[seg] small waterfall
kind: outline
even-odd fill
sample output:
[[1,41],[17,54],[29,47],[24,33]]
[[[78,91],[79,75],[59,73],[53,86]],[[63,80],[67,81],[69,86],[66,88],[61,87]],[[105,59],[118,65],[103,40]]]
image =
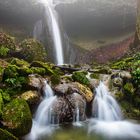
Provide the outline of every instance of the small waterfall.
[[116,139],[123,140],[139,140],[140,138],[140,125],[133,122],[122,120],[122,115],[121,110],[116,100],[113,98],[108,90],[108,89],[104,84],[103,82],[100,82],[100,84],[96,90],[96,93],[95,98],[93,102],[93,115],[96,117],[90,120],[88,132],[90,133],[95,132],[100,134],[100,133],[112,140]]
[[122,115],[121,110],[118,104],[115,99],[111,96],[106,86],[101,82],[99,86],[96,90],[96,94],[93,104],[93,111],[96,116],[99,120],[111,121],[120,120],[122,119]]
[[[47,21],[49,29],[50,34],[51,34],[54,46],[54,50],[55,56],[54,54],[56,62],[55,63],[59,65],[65,64],[64,63],[64,58],[62,41],[61,34],[58,21],[58,15],[56,10],[55,9],[55,5],[53,4],[53,0],[38,0],[44,5],[45,11],[46,21]],[[37,29],[36,31],[37,26],[35,26],[34,32],[34,36],[36,36],[37,32],[36,34]]]
[[31,131],[29,135],[27,135],[25,139],[28,140],[37,140],[39,136],[45,135],[48,134],[48,135],[52,133],[53,130],[52,129],[50,126],[50,123],[51,125],[53,121],[52,114],[52,109],[51,107],[53,103],[56,99],[56,95],[55,97],[51,88],[47,83],[46,81],[45,83],[45,89],[44,87],[45,96],[41,103],[40,104],[35,115],[35,118],[33,120],[33,125]]

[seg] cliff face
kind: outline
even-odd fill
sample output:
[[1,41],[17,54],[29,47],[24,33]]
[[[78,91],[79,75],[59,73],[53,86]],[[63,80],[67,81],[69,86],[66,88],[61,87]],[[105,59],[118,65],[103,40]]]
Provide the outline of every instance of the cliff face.
[[136,32],[135,43],[136,45],[140,44],[140,1],[138,0],[138,4],[137,15],[137,19],[136,28]]

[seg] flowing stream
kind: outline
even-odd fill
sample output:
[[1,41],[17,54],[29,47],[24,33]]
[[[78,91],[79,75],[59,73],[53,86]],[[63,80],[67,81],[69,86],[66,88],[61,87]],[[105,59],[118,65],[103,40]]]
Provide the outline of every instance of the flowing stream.
[[96,90],[96,95],[93,104],[93,113],[95,118],[90,120],[89,127],[89,133],[96,133],[104,135],[106,137],[111,140],[113,139],[125,140],[140,140],[140,125],[137,124],[133,122],[123,120],[123,116],[121,112],[121,110],[118,104],[115,99],[111,96],[111,94],[108,90],[108,89],[104,84],[103,82],[100,82],[100,84]]

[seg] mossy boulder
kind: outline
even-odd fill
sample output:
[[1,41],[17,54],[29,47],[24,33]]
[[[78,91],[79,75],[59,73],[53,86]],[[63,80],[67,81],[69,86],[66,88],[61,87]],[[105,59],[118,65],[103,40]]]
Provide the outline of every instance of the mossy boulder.
[[89,86],[90,85],[90,81],[89,80],[86,76],[86,73],[82,71],[77,71],[79,72],[74,72],[72,76],[73,80],[85,85]]
[[45,61],[46,59],[46,55],[47,57],[46,51],[42,44],[36,40],[34,39],[27,39],[23,41],[19,44],[20,49],[21,47],[21,51],[20,53],[24,60],[29,61],[27,62],[38,61]]
[[12,64],[10,65],[15,65],[19,67],[29,67],[30,64],[26,61],[21,59],[15,58],[13,58],[10,63]]
[[132,83],[126,83],[123,88],[124,88],[124,92],[125,92],[127,96],[133,96],[135,92],[135,91],[134,87]]
[[4,33],[1,33],[0,31],[0,57],[5,57],[9,54],[12,53],[16,50],[15,39],[12,37]]
[[53,75],[54,73],[53,69],[52,69],[54,65],[52,64],[46,63],[39,61],[35,61],[31,63],[31,67],[37,67],[44,68],[46,72],[47,75]]
[[5,129],[1,129],[0,127],[0,140],[18,140],[18,138],[17,138],[12,134],[6,130]]
[[92,73],[91,75],[90,73],[90,78],[93,79],[99,79],[100,78],[100,74],[96,73]]
[[42,76],[46,74],[46,72],[45,68],[35,67],[31,67],[31,70],[33,74],[37,74],[42,75]]
[[27,91],[21,94],[21,98],[25,100],[26,100],[29,105],[34,105],[38,103],[40,99],[38,92],[34,90],[35,91],[29,90],[31,91]]
[[30,131],[32,124],[32,119],[30,110],[28,105],[24,99],[15,99],[13,100],[9,103],[4,106],[3,111],[2,117],[3,121],[4,128],[16,136],[22,136],[26,135]]

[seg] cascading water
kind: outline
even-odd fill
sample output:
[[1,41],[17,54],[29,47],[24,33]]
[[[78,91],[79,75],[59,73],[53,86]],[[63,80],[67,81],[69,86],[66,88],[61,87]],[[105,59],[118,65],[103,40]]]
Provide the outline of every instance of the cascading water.
[[111,96],[106,87],[103,83],[100,83],[100,86],[96,89],[96,93],[97,93],[94,100],[93,105],[93,112],[95,112],[96,117],[97,115],[98,120],[113,121],[117,120],[121,120],[122,118],[122,114],[120,108],[118,104],[112,96]]
[[51,129],[50,124],[52,124],[53,120],[52,116],[51,107],[53,103],[56,99],[56,95],[55,97],[51,88],[47,83],[46,81],[45,83],[45,89],[44,87],[45,96],[43,100],[40,104],[37,110],[35,117],[33,121],[33,125],[31,131],[29,135],[27,135],[25,139],[28,140],[37,140],[39,136],[40,136],[52,133],[52,127]]
[[96,95],[93,104],[93,113],[95,117],[95,118],[90,120],[89,127],[89,133],[96,132],[96,133],[100,133],[108,137],[110,138],[108,139],[131,140],[139,140],[140,138],[140,125],[127,121],[122,120],[122,115],[121,110],[118,104],[114,98],[113,98],[108,90],[108,89],[104,84],[103,82],[100,82],[100,84],[96,90]]
[[[40,2],[44,5],[45,11],[46,20],[49,25],[48,25],[50,33],[51,34],[54,45],[54,49],[55,55],[56,64],[60,65],[64,64],[64,60],[63,47],[62,43],[61,34],[58,21],[58,15],[55,9],[55,5],[53,4],[53,0],[40,0]],[[36,36],[37,33],[35,31],[36,31],[36,27],[35,25],[34,33],[35,35],[33,36]]]

